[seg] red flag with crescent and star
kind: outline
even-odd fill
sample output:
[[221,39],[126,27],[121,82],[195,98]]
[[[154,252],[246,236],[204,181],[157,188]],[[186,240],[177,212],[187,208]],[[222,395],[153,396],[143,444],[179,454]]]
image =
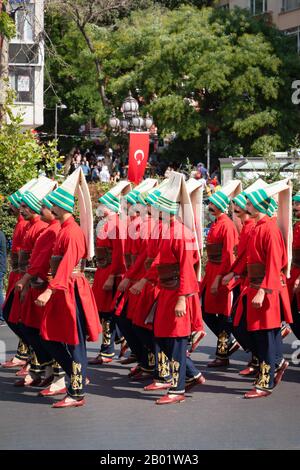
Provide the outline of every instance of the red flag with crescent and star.
[[128,180],[136,184],[139,184],[143,178],[145,171],[148,159],[149,153],[149,132],[130,132],[129,151],[129,161],[128,176]]

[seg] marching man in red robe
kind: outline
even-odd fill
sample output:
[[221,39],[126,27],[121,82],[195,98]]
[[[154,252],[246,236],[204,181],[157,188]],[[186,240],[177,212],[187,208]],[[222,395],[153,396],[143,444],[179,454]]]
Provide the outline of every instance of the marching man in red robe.
[[[163,232],[157,267],[160,289],[157,306],[154,316],[154,332],[155,340],[170,362],[171,368],[171,383],[164,385],[168,390],[167,394],[156,401],[158,405],[177,403],[185,400],[185,390],[189,389],[196,385],[205,383],[205,379],[195,366],[191,358],[187,356],[188,338],[191,334],[193,319],[202,314],[198,294],[199,289],[197,276],[199,265],[199,249],[195,233],[195,226],[193,210],[183,174],[172,172],[167,185],[163,189],[162,193],[155,206],[163,220]],[[177,217],[180,209],[181,222]],[[195,250],[198,250],[198,257],[195,256]],[[188,384],[186,387],[186,378],[188,378]]]
[[[9,203],[10,203],[9,210],[11,213],[17,217],[17,223],[14,230],[12,238],[11,257],[11,269],[8,280],[8,285],[6,293],[6,302],[11,295],[14,295],[14,289],[16,282],[20,277],[18,270],[18,257],[22,241],[26,231],[29,226],[28,221],[24,219],[20,212],[21,195],[33,186],[38,179],[34,178],[24,185],[19,190],[8,197]],[[2,367],[7,368],[13,368],[25,366],[25,369],[29,357],[29,353],[27,345],[26,346],[20,338],[16,355],[11,359],[2,364]]]
[[203,319],[206,324],[217,337],[216,359],[208,364],[208,367],[229,366],[229,357],[233,352],[239,348],[239,344],[232,336],[232,321],[230,316],[233,303],[233,296],[229,289],[222,285],[221,281],[224,275],[228,273],[235,258],[235,251],[238,244],[238,232],[233,222],[226,213],[230,203],[230,196],[234,197],[240,192],[241,184],[239,180],[232,180],[219,191],[210,196],[209,201],[209,211],[215,217],[215,221],[211,226],[207,238],[206,248],[207,252],[208,260],[206,267],[204,279],[202,280],[200,294],[202,301]]
[[[61,224],[61,228],[54,247],[50,263],[52,276],[47,289],[36,300],[37,305],[45,308],[40,331],[46,348],[54,359],[59,363],[70,379],[67,395],[63,400],[54,404],[54,408],[76,407],[85,405],[84,396],[85,392],[87,360],[86,351],[86,341],[97,341],[101,329],[96,302],[90,286],[83,272],[85,260],[93,257],[94,253],[92,207],[88,187],[82,169],[78,167],[63,183],[59,188],[49,195],[49,199],[53,205],[52,211]],[[80,227],[75,221],[73,214],[75,202],[75,194],[78,195],[80,218]]]
[[[40,203],[34,193],[36,192],[41,193],[42,198],[55,187],[56,183],[49,179],[43,176],[38,179],[33,187],[32,187],[21,196],[21,206],[20,210],[21,214],[28,222],[28,228],[22,240],[18,256],[18,271],[20,278],[26,272],[31,254],[37,240],[40,235],[46,228],[47,224],[40,219]],[[15,289],[14,293],[11,292],[4,307],[4,313],[7,323],[11,330],[21,338],[24,343],[30,346],[27,336],[22,324],[23,301],[24,297]],[[35,356],[31,353],[30,360],[38,366]]]
[[[44,312],[44,308],[39,307],[34,303],[38,296],[47,288],[48,284],[50,268],[50,261],[54,245],[60,229],[60,223],[54,216],[51,211],[52,205],[46,196],[40,203],[40,207],[41,219],[49,225],[42,233],[37,240],[31,255],[27,271],[20,280],[16,284],[16,290],[25,293],[25,297],[22,306],[22,327],[27,339],[35,354],[37,361],[31,365],[28,375],[15,384],[17,386],[28,386],[39,385],[39,387],[49,387],[39,393],[40,396],[53,396],[62,393],[66,393],[64,377],[61,369],[45,348],[40,336],[40,327]],[[27,199],[29,204],[32,202]],[[40,377],[44,374],[44,378]]]
[[[285,292],[286,280],[285,272],[289,271],[287,249],[290,245],[291,189],[286,179],[274,185],[247,194],[247,210],[256,223],[249,239],[246,264],[248,281],[247,286],[240,298],[234,323],[237,327],[243,315],[246,317],[247,329],[249,333],[249,350],[259,358],[259,375],[255,382],[255,387],[245,394],[245,398],[258,398],[270,395],[274,386],[278,385],[288,364],[284,359],[282,353],[281,322],[283,318],[288,323],[293,322],[289,304],[286,300]],[[267,214],[271,198],[275,194],[279,194],[278,215],[278,227]],[[240,266],[240,270],[244,271],[244,266]]]
[[288,285],[293,317],[293,324],[291,325],[293,332],[298,339],[300,339],[300,219],[300,192],[295,195],[293,199],[294,203],[294,211],[296,219],[298,219],[294,226],[293,233],[293,245],[292,260],[291,275],[288,281]]
[[[247,254],[247,248],[255,223],[254,219],[248,214],[246,206],[247,202],[246,196],[249,192],[269,186],[262,179],[258,179],[239,194],[232,200],[233,210],[236,217],[241,221],[242,229],[239,235],[239,242],[237,250],[237,256],[228,274],[223,277],[222,285],[226,286],[234,279],[235,282],[230,289],[237,285],[239,289],[239,293],[241,293],[245,287],[247,276],[246,264]],[[248,350],[248,346],[247,337],[248,337],[247,328],[243,325],[238,329],[234,329],[234,335],[246,352]],[[246,369],[241,371],[240,375],[250,375],[254,373],[260,365],[258,359],[253,355]],[[237,276],[235,276],[235,272],[241,265],[244,267],[244,271]],[[235,310],[236,306],[235,304],[232,309]],[[235,312],[232,312],[233,317]]]
[[101,216],[97,228],[96,255],[97,269],[94,279],[93,287],[93,291],[97,305],[103,330],[103,337],[100,351],[96,358],[89,360],[89,363],[97,365],[110,363],[115,355],[115,340],[117,332],[116,319],[112,307],[113,297],[125,271],[124,247],[125,239],[125,229],[120,215],[121,209],[121,197],[126,195],[131,189],[131,184],[127,181],[121,181],[113,188],[99,199],[100,205],[97,210],[97,215]]

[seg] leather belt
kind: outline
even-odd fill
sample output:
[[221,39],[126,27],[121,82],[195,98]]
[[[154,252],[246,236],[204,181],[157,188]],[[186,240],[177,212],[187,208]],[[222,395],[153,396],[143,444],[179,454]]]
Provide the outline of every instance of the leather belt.
[[160,284],[161,287],[165,289],[172,290],[178,289],[180,285],[180,268],[179,263],[176,263],[172,264],[161,264],[157,266],[158,273]]

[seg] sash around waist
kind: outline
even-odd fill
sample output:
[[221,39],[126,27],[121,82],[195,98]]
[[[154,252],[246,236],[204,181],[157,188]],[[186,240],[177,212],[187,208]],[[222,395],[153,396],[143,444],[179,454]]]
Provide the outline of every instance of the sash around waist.
[[180,268],[179,263],[174,263],[172,264],[161,264],[157,266],[158,273],[160,285],[163,288],[173,290],[178,289],[180,285]]
[[[50,262],[51,273],[52,277],[55,277],[56,274],[61,261],[63,257],[61,256],[55,256],[55,255],[51,257]],[[84,259],[80,259],[78,263],[74,268],[72,272],[72,274],[81,273],[85,272],[84,271],[86,260]]]

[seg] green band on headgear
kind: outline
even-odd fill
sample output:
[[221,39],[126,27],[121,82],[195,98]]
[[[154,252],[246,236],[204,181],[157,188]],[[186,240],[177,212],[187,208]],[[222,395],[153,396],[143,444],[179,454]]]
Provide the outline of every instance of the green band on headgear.
[[109,208],[111,210],[117,213],[120,212],[120,208],[121,208],[120,204],[120,200],[110,192],[109,191],[106,193],[101,197],[100,197],[98,201],[102,204]]
[[216,192],[209,197],[209,201],[215,205],[221,212],[225,212],[228,208],[230,201],[230,200],[227,195],[220,190]]
[[271,199],[267,194],[265,190],[264,189],[260,189],[258,190],[250,193],[246,196],[250,201],[255,208],[257,210],[262,213],[267,214],[267,213]]
[[247,200],[245,195],[246,193],[244,192],[239,193],[236,197],[232,199],[232,203],[233,202],[237,205],[243,210],[246,211],[246,206]]
[[178,214],[179,208],[179,204],[178,202],[174,202],[162,196],[159,196],[157,201],[154,205],[155,208],[160,211],[166,212],[170,214],[174,215]]
[[41,203],[39,199],[32,193],[30,191],[26,191],[22,196],[21,201],[26,204],[29,208],[38,214],[40,214],[41,207]]
[[48,198],[51,203],[59,207],[60,207],[68,212],[73,213],[75,203],[75,199],[74,196],[60,187],[48,195]]

